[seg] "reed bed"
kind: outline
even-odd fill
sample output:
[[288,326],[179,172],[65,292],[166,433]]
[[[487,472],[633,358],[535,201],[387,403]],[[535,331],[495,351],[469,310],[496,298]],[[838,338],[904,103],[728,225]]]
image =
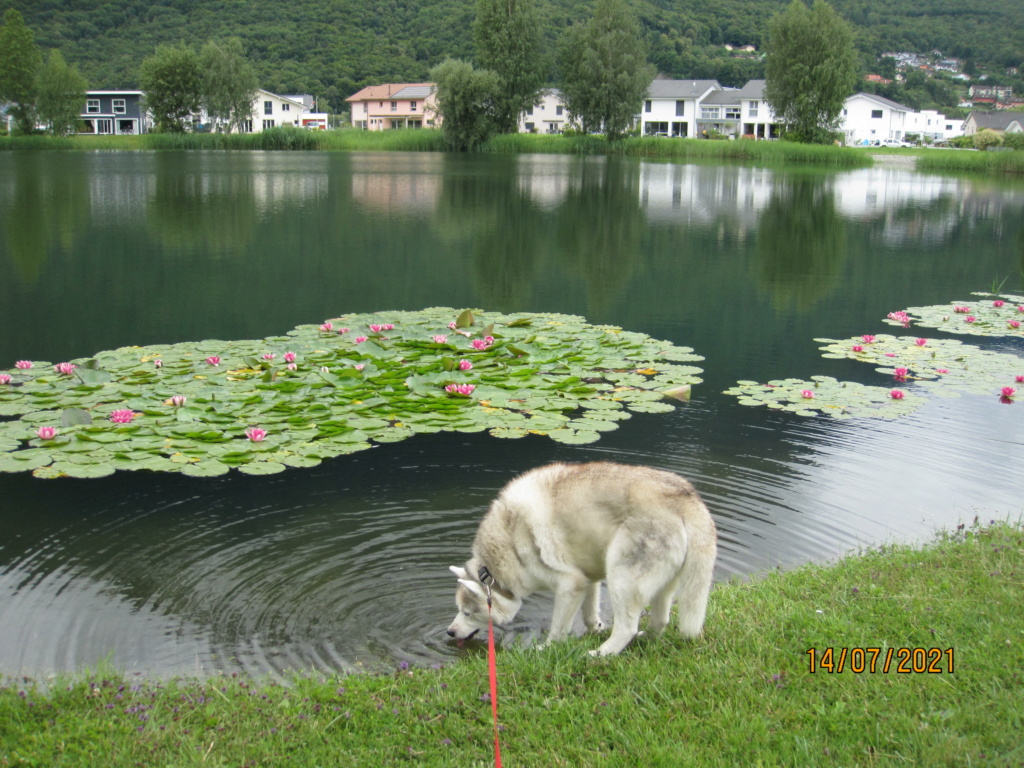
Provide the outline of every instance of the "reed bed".
[[983,152],[959,150],[931,150],[918,155],[917,166],[918,171],[935,172],[969,172],[989,175],[1010,174],[1024,174],[1024,151]]

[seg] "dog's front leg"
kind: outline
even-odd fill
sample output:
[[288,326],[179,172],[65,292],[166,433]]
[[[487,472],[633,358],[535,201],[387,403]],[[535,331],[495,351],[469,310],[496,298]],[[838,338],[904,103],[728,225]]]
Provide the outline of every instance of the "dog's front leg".
[[581,607],[588,590],[588,582],[585,578],[573,576],[565,576],[559,583],[555,591],[552,619],[547,642],[552,642],[562,640],[568,635],[575,617]]

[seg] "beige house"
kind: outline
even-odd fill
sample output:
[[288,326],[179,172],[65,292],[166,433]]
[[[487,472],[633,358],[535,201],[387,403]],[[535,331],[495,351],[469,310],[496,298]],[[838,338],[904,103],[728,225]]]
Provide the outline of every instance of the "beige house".
[[964,135],[973,135],[979,131],[986,129],[992,130],[999,134],[1008,133],[1016,133],[1024,131],[1024,113],[1016,112],[986,112],[972,111],[964,123]]
[[414,84],[385,84],[366,87],[346,99],[351,106],[351,119],[353,127],[375,131],[404,128],[434,127],[440,123],[436,110],[436,83],[418,83]]

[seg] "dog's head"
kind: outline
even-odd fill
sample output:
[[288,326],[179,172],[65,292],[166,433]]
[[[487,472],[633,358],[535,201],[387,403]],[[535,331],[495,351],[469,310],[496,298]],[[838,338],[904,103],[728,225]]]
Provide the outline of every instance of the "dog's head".
[[[457,576],[459,585],[456,592],[457,615],[447,630],[447,634],[454,639],[463,640],[472,638],[477,632],[488,627],[488,607],[487,603],[488,591],[479,579],[464,568],[457,566],[450,566],[450,570]],[[493,624],[501,625],[509,622],[514,618],[522,604],[521,598],[504,596],[496,589],[491,589],[491,600],[490,617]]]

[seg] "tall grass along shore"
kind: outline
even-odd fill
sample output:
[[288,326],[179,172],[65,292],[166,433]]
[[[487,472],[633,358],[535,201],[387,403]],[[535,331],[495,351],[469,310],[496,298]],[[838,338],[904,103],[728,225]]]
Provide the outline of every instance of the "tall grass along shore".
[[[1024,537],[1021,522],[961,527],[924,547],[883,545],[828,565],[812,565],[717,586],[712,593],[704,638],[688,643],[670,631],[662,638],[640,638],[620,656],[598,660],[586,654],[599,640],[579,637],[540,652],[512,646],[497,652],[502,757],[506,766],[1013,766],[1024,765]],[[306,674],[282,682],[223,675],[206,680],[161,681],[105,671],[52,680],[42,687],[21,678],[0,683],[0,766],[374,766],[405,764],[463,767],[494,765],[486,655],[480,651],[441,669],[398,668],[387,674],[340,677]]]
[[[445,151],[445,144],[440,130],[420,130],[363,131],[353,129],[319,132],[290,128],[277,128],[253,134],[145,134],[137,136],[78,136],[67,138],[33,136],[0,138],[0,149],[224,150],[418,151]],[[482,151],[498,153],[545,153],[630,156],[684,160],[733,160],[766,164],[807,164],[838,167],[870,166],[871,159],[862,151],[834,146],[806,145],[781,141],[720,141],[639,137],[610,142],[601,136],[580,135],[576,136],[521,134],[495,136],[482,146]]]

